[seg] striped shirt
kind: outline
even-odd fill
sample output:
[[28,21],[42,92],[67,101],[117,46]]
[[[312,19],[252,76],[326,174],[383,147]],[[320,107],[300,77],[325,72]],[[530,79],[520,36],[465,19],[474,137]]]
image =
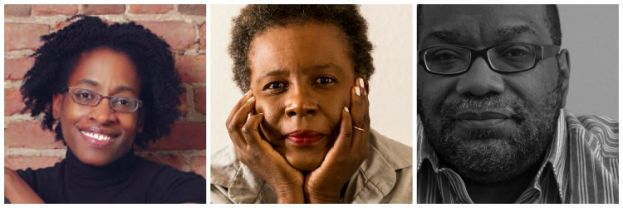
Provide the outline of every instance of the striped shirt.
[[[618,203],[618,121],[599,116],[582,116],[578,117],[567,111],[561,109],[557,124],[557,132],[537,173],[528,188],[521,193],[515,203]],[[424,139],[421,121],[418,114],[417,133],[418,144],[417,154],[418,158],[417,175],[417,203],[473,203],[460,175],[450,168],[441,166],[432,146]]]

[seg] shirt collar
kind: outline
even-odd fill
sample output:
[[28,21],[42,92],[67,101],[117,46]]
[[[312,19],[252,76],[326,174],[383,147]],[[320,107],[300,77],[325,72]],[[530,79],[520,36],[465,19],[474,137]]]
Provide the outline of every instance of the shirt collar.
[[[565,171],[567,163],[567,149],[565,148],[567,145],[567,135],[566,112],[564,109],[560,109],[556,124],[557,126],[555,136],[546,153],[546,158],[541,165],[539,170],[534,179],[531,187],[540,190],[541,184],[540,183],[544,170],[548,167],[547,164],[551,164],[558,188],[558,192],[561,199],[565,199],[567,193],[562,190],[567,190],[568,183],[566,179],[567,172]],[[425,137],[423,126],[419,113],[417,116],[417,171],[419,172],[424,161],[429,161],[434,172],[436,173],[440,172],[439,160],[432,146]]]

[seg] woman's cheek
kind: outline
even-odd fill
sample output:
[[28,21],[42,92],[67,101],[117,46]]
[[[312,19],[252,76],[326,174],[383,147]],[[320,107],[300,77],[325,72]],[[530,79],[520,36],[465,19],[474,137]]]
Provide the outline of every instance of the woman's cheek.
[[263,113],[264,118],[260,125],[261,131],[266,138],[270,141],[275,140],[280,137],[279,130],[279,119],[277,111],[272,107],[275,106],[263,101],[262,99],[257,99],[256,102],[255,109],[256,113]]

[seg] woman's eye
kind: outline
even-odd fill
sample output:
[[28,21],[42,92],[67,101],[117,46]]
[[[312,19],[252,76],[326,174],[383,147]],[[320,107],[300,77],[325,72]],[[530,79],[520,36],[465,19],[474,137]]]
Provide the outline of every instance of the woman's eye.
[[333,78],[329,77],[319,77],[315,80],[315,84],[326,85],[332,84],[336,82],[337,81]]
[[95,95],[94,97],[93,93],[86,91],[82,91],[77,93],[78,98],[84,100],[89,100],[94,99]]
[[276,82],[271,82],[267,84],[263,87],[263,90],[273,92],[271,93],[280,92],[286,89],[287,87],[287,83],[279,81],[274,81]]

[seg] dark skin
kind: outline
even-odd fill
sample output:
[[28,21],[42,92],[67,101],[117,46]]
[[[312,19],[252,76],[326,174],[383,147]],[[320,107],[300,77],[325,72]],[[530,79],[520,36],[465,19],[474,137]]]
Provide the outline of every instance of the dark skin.
[[[141,130],[138,112],[117,112],[109,106],[110,99],[104,99],[96,106],[88,106],[76,103],[68,94],[58,94],[53,97],[53,116],[61,122],[65,143],[81,162],[94,166],[104,166],[112,163],[128,152],[132,147],[136,133]],[[140,80],[132,62],[125,54],[106,48],[100,48],[83,54],[75,68],[70,75],[68,81],[68,86],[88,89],[105,96],[114,96],[138,98],[140,94]],[[13,203],[44,203],[41,199],[16,172],[5,167],[5,196]],[[94,143],[94,137],[108,141]]]
[[[418,64],[418,98],[422,97],[420,112],[427,115],[434,125],[439,123],[439,115],[432,110],[437,106],[469,96],[477,98],[482,98],[493,95],[512,100],[516,103],[526,103],[525,108],[527,112],[538,112],[542,114],[543,106],[551,106],[545,103],[561,79],[562,97],[562,107],[567,93],[569,72],[568,54],[567,50],[561,50],[557,56],[542,60],[532,70],[511,74],[494,73],[483,58],[475,58],[469,71],[459,75],[444,76],[427,73],[422,66]],[[547,45],[553,44],[545,20],[545,9],[540,5],[452,5],[426,5],[420,15],[421,25],[419,31],[418,47],[423,48],[441,44],[459,45],[479,49],[507,42],[520,42]],[[543,153],[535,152],[526,159],[508,164],[513,166],[512,170],[502,173],[496,172],[489,175],[477,174],[467,167],[454,166],[453,169],[460,173],[465,182],[466,188],[472,200],[476,203],[512,203],[525,190],[536,174],[535,170],[543,160]],[[486,140],[465,139],[459,144],[462,150],[477,151],[488,151],[494,160],[517,151],[517,147],[500,137]],[[506,119],[501,125],[482,128],[495,131],[501,135],[511,135],[519,129],[519,124]],[[476,128],[465,125],[451,130],[446,130],[456,138],[460,138]],[[544,137],[539,140],[551,140],[551,137]],[[444,150],[436,148],[436,153]],[[464,121],[476,123],[481,121]]]
[[[310,22],[269,28],[254,38],[249,54],[251,73],[251,90],[244,95],[232,110],[227,120],[228,131],[235,148],[238,159],[269,184],[276,193],[279,203],[336,203],[340,201],[342,189],[367,156],[368,147],[369,125],[366,121],[368,106],[366,84],[364,80],[355,76],[352,62],[348,56],[347,45],[341,30],[335,26]],[[311,132],[314,142],[301,144],[296,142],[298,137],[295,133],[300,131]],[[359,126],[363,131],[354,129]]]

